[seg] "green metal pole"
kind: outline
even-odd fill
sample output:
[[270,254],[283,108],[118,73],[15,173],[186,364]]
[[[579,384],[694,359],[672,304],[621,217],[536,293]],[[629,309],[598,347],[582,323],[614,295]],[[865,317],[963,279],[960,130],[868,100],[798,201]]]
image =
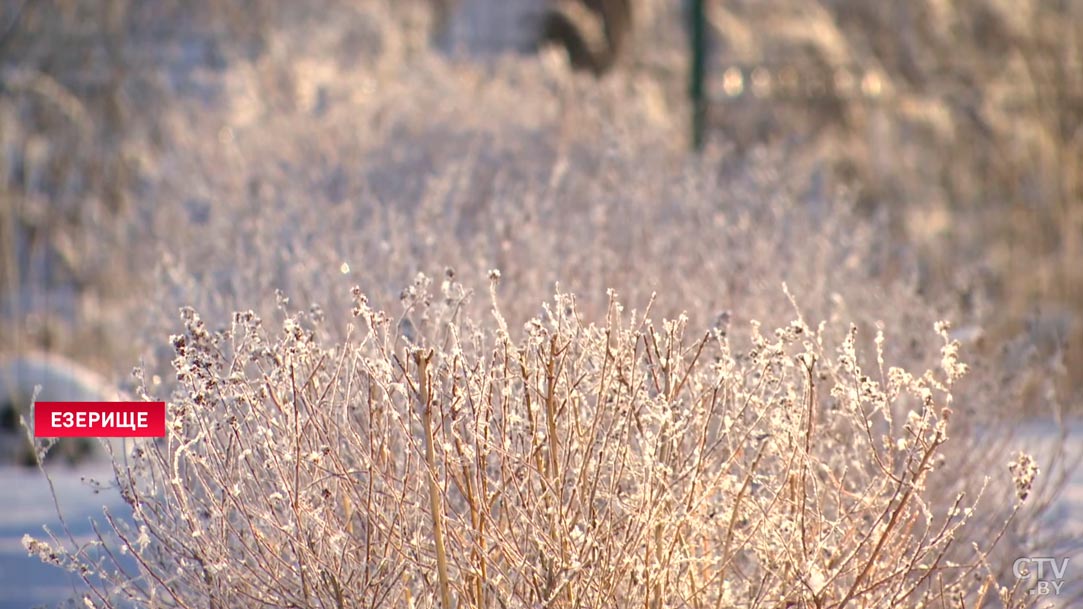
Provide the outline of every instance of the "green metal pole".
[[690,14],[690,34],[691,50],[690,87],[689,91],[692,108],[692,142],[695,150],[701,150],[704,142],[706,122],[707,106],[705,80],[706,82],[707,38],[705,8],[705,0],[692,0]]

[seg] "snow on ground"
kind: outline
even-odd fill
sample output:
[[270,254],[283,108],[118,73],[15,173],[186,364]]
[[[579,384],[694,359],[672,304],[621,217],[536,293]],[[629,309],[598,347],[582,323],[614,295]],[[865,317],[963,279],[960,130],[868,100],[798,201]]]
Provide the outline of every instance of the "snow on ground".
[[[37,469],[0,465],[0,609],[25,609],[38,606],[53,606],[72,597],[78,589],[78,580],[67,573],[27,556],[20,541],[24,533],[43,538],[42,525],[46,524],[55,532],[61,531],[47,482]],[[77,468],[53,467],[50,471],[65,518],[77,538],[91,533],[88,517],[101,517],[103,507],[107,506],[115,513],[123,512],[123,502],[115,492],[103,491],[97,495],[82,479],[89,478],[104,481],[111,479],[111,469],[100,461],[81,465]],[[1076,468],[1062,494],[1054,504],[1050,516],[1055,525],[1051,529],[1070,534],[1080,541],[1065,549],[1056,559],[1070,558],[1065,585],[1076,590],[1083,588],[1083,468]],[[1011,445],[1016,448],[1034,452],[1044,462],[1041,455],[1056,442],[1057,430],[1052,424],[1032,423],[1017,431]],[[1070,424],[1067,445],[1070,462],[1076,463],[1083,448],[1083,419]],[[1058,608],[1072,606],[1067,599],[1051,599]]]
[[[1062,540],[1056,547],[1042,556],[1024,557],[1019,558],[1038,559],[1047,558],[1057,562],[1052,567],[1063,566],[1062,560],[1068,560],[1060,594],[1046,594],[1041,596],[1038,607],[1077,608],[1083,605],[1083,463],[1083,420],[1076,419],[1067,424],[1062,466],[1068,473],[1067,483],[1053,502],[1046,516],[1047,527],[1045,532]],[[1031,422],[1016,430],[1010,448],[1031,452],[1038,460],[1043,470],[1038,478],[1056,476],[1057,472],[1048,471],[1049,457],[1058,445],[1058,428],[1052,422]],[[1036,491],[1041,494],[1040,486]],[[1031,559],[1031,565],[1037,564]]]
[[[39,606],[53,606],[73,596],[81,583],[75,576],[28,556],[21,543],[24,533],[40,539],[48,538],[41,527],[45,525],[59,535],[62,531],[46,478],[36,468],[0,465],[0,609],[26,609]],[[110,480],[112,473],[108,464],[99,461],[72,468],[57,466],[49,469],[64,517],[76,538],[85,538],[92,533],[89,517],[102,518],[103,507],[108,506],[114,514],[123,513],[124,505],[116,491],[95,492],[83,479],[89,478],[104,482]]]

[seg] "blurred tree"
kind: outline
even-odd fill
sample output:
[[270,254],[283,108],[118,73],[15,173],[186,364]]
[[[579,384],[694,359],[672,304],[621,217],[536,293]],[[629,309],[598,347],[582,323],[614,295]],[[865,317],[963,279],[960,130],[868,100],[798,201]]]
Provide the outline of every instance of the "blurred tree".
[[616,64],[627,46],[633,24],[631,0],[558,0],[544,18],[540,33],[543,44],[553,43],[564,46],[574,69],[589,71],[598,76],[607,72]]

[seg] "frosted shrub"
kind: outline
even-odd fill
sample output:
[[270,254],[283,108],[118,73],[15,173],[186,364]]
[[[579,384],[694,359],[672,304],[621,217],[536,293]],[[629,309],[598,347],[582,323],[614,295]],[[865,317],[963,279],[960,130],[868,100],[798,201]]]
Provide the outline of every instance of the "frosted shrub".
[[[207,48],[222,46],[225,63],[209,72],[132,51],[159,85],[146,137],[164,142],[152,155],[139,134],[130,146],[140,160],[117,238],[119,256],[147,289],[111,311],[117,344],[149,348],[143,392],[170,401],[170,436],[118,461],[117,478],[134,517],[111,518],[120,544],[27,540],[31,552],[87,578],[93,604],[162,606],[795,607],[979,606],[1020,600],[996,587],[1005,557],[985,553],[994,541],[1034,548],[1014,501],[1041,505],[1037,462],[1018,456],[1010,479],[999,440],[971,436],[970,429],[1022,404],[1028,378],[1042,391],[1053,374],[1034,362],[964,373],[947,327],[929,333],[935,316],[967,317],[980,329],[999,314],[977,294],[914,289],[923,267],[872,218],[853,214],[848,198],[832,192],[823,149],[791,138],[739,157],[714,149],[695,160],[684,156],[683,90],[624,73],[599,82],[570,75],[555,55],[462,65],[416,49],[416,31],[393,26],[392,2],[328,3],[273,23],[245,10]],[[358,283],[372,300],[356,295],[352,327],[337,306],[300,312],[263,301],[277,287],[298,302],[332,303]],[[460,271],[433,285],[424,275],[401,294],[402,314],[391,314],[404,277],[450,264]],[[500,310],[472,295],[498,267]],[[168,345],[158,331],[183,303],[185,329]],[[640,307],[662,293],[648,311],[624,312],[606,292],[611,286]],[[777,292],[784,281],[801,296],[801,316]],[[538,310],[558,279],[574,291]],[[942,264],[964,280],[979,270],[948,260]],[[143,277],[145,261],[162,259],[154,277]],[[978,504],[984,474],[996,475]],[[91,263],[112,277],[120,266]]]
[[[855,328],[838,341],[801,318],[770,332],[753,323],[748,340],[735,345],[724,319],[703,333],[685,316],[660,321],[647,309],[627,311],[612,294],[603,320],[587,322],[570,294],[559,293],[522,327],[509,327],[498,306],[494,272],[491,316],[476,319],[461,313],[471,296],[449,273],[436,295],[423,275],[403,295],[403,315],[396,317],[372,308],[360,289],[354,289],[353,323],[329,334],[322,311],[297,312],[280,297],[282,323],[271,328],[252,312],[235,314],[229,327],[212,332],[193,309],[183,309],[184,331],[172,338],[177,387],[170,399],[168,436],[118,462],[116,474],[134,520],[110,520],[120,540],[72,549],[60,561],[82,569],[94,606],[277,607],[979,607],[998,602],[1015,606],[1024,593],[999,587],[986,557],[997,538],[971,521],[983,483],[944,500],[933,489],[953,440],[952,391],[965,369],[943,326],[942,366],[922,372],[891,367],[877,335],[877,363],[863,365]],[[41,541],[28,540],[35,552],[60,552]]]

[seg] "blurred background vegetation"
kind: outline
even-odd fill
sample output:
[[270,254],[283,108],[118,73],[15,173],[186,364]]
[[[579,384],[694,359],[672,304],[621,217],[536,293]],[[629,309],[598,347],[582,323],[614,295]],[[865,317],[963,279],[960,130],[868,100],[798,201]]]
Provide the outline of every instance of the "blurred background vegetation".
[[[526,170],[503,159],[526,155],[577,160],[576,149],[624,145],[644,152],[660,173],[690,161],[688,2],[634,0],[631,36],[615,66],[600,77],[569,71],[566,53],[539,48],[545,15],[556,3],[539,0],[326,0],[298,3],[281,0],[2,0],[0,9],[0,356],[40,350],[64,353],[111,376],[129,366],[155,339],[140,334],[167,285],[160,279],[178,259],[196,276],[243,225],[216,225],[216,210],[228,205],[260,209],[275,200],[309,194],[336,205],[367,197],[379,200],[421,200],[437,187],[420,179],[449,158],[471,157],[471,189],[492,190]],[[781,171],[807,198],[845,200],[861,218],[887,226],[885,247],[913,254],[914,265],[889,256],[879,271],[885,281],[911,281],[930,304],[951,301],[964,322],[960,336],[1012,368],[1016,359],[1039,360],[1068,373],[1060,390],[1077,392],[1083,372],[1083,182],[1083,2],[1067,0],[917,0],[899,3],[859,0],[707,0],[709,112],[702,158],[723,179],[752,158],[783,155]],[[564,168],[604,182],[604,164]],[[383,269],[403,286],[417,268]]]

